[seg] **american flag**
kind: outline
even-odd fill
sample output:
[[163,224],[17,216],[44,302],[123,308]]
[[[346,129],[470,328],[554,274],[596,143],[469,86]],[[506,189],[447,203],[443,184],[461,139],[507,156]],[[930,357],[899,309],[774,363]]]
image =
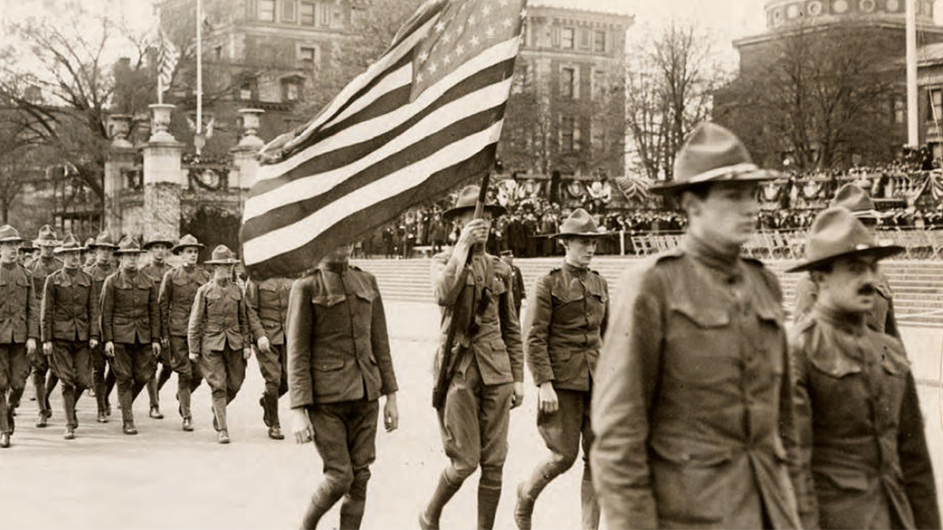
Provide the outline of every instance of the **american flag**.
[[180,54],[177,48],[173,43],[166,35],[162,29],[159,33],[160,43],[160,48],[158,58],[158,78],[160,91],[167,91],[170,87],[177,64],[180,58]]
[[492,168],[518,50],[526,0],[428,0],[404,25],[385,54],[343,89],[338,96],[305,125],[273,141],[262,150],[263,165],[245,203],[241,233],[244,260],[250,274],[261,278],[293,274],[312,268],[327,252],[339,245],[353,243],[358,237],[392,220],[408,208],[441,195],[466,180],[481,176]]

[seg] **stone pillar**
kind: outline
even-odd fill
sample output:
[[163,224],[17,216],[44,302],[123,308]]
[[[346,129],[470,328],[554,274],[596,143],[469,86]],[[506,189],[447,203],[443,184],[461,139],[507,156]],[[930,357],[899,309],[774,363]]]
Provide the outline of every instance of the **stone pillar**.
[[108,116],[108,134],[112,141],[106,153],[104,169],[104,228],[115,235],[121,233],[122,217],[119,195],[124,185],[122,171],[134,168],[135,152],[133,146],[128,139],[130,133],[131,115],[116,114]]
[[243,189],[250,189],[255,182],[259,166],[257,154],[264,145],[264,141],[257,136],[260,123],[260,117],[265,111],[258,109],[242,109],[238,111],[243,116],[243,136],[237,146],[231,149],[233,160],[234,170],[230,179],[230,186]]
[[183,144],[177,142],[169,132],[170,118],[174,106],[167,104],[149,105],[153,113],[151,133],[148,143],[143,147],[144,166],[143,171],[144,193],[143,222],[141,226],[145,241],[156,237],[173,240],[178,239],[181,214],[181,197],[186,181],[181,165],[181,157],[183,150]]

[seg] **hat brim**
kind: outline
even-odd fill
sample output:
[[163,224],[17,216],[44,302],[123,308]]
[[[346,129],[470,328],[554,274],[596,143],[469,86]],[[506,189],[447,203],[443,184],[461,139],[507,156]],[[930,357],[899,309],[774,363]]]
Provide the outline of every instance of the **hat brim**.
[[117,251],[119,247],[116,245],[104,243],[102,244],[94,243],[96,244],[90,244],[86,247],[90,250],[101,248],[105,248]]
[[115,254],[124,255],[136,254],[140,255],[145,253],[145,251],[141,249],[119,249],[114,251]]
[[756,169],[743,172],[736,172],[719,175],[711,178],[701,179],[697,176],[681,181],[671,181],[662,185],[649,186],[649,191],[655,193],[663,195],[681,192],[689,188],[706,184],[710,184],[724,182],[736,182],[751,183],[775,180],[783,177],[783,174],[774,170]]
[[548,236],[552,239],[577,238],[598,238],[607,236],[612,235],[608,232],[584,232],[580,233],[558,233]]
[[863,249],[847,251],[813,260],[807,261],[786,270],[785,272],[790,273],[804,272],[817,269],[823,266],[841,259],[856,257],[870,256],[875,257],[880,260],[902,253],[905,249],[897,245],[888,245],[884,246],[874,246]]
[[[445,219],[451,219],[463,212],[470,210],[474,211],[476,207],[474,205],[470,206],[462,206],[450,208],[451,209],[445,211],[441,216]],[[492,216],[496,217],[505,214],[507,211],[505,207],[493,204],[485,205],[486,210],[492,213]]]
[[31,243],[37,247],[57,247],[63,243],[61,241],[49,240],[35,240]]
[[195,248],[200,249],[205,248],[205,245],[198,243],[189,244],[179,245],[173,246],[172,250],[171,250],[173,254],[177,254],[184,249],[189,248]]
[[57,248],[54,250],[54,254],[63,254],[72,252],[73,253],[79,253],[87,250],[87,247],[73,247],[69,248]]
[[7,237],[5,238],[0,238],[0,243],[16,243],[26,241],[25,239],[18,237]]
[[213,260],[205,261],[203,265],[234,265],[239,263],[239,259],[225,259],[223,260]]
[[142,250],[148,250],[155,245],[162,244],[166,246],[171,249],[175,247],[175,242],[167,240],[152,240],[154,241],[149,241],[142,246]]

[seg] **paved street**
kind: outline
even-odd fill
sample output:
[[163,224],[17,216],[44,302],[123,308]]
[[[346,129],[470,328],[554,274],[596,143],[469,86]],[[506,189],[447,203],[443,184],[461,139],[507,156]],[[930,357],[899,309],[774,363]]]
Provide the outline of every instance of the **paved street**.
[[[208,389],[204,384],[194,395],[195,433],[181,432],[174,399],[175,378],[162,390],[164,421],[146,418],[147,394],[139,396],[135,412],[140,435],[133,437],[121,435],[119,418],[104,426],[94,422],[94,400],[85,396],[80,403],[78,438],[70,443],[62,439],[63,419],[58,392],[54,397],[54,415],[49,429],[35,429],[35,403],[24,399],[12,448],[0,451],[0,494],[4,507],[3,528],[147,528],[295,528],[309,497],[320,480],[320,461],[313,447],[267,439],[258,402],[263,384],[255,362],[251,362],[246,383],[230,410],[232,445],[218,446],[211,425]],[[429,494],[444,462],[434,412],[430,406],[430,366],[439,315],[432,304],[392,303],[387,307],[400,390],[401,427],[395,434],[378,434],[378,461],[374,466],[363,528],[416,528],[416,513]],[[509,457],[505,472],[505,487],[496,528],[512,528],[513,487],[546,453],[534,424],[536,391],[528,381],[525,406],[513,414]],[[926,382],[920,387],[936,469],[943,469],[943,424],[937,387],[928,385],[939,378],[940,330],[907,330],[907,340],[919,377]],[[579,471],[576,467],[550,486],[538,502],[535,528],[578,528]],[[472,478],[445,510],[442,525],[449,528],[474,528],[476,476]],[[322,521],[322,528],[337,528],[337,507]],[[288,403],[282,399],[282,417],[287,418]]]

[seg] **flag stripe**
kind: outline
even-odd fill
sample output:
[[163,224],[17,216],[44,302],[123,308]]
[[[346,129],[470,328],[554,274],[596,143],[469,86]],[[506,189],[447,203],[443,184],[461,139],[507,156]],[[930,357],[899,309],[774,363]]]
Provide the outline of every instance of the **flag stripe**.
[[[289,159],[275,164],[265,165],[260,168],[260,181],[278,177],[293,170],[315,156],[360,142],[365,138],[373,138],[407,120],[413,115],[421,112],[424,107],[432,104],[453,86],[462,82],[466,77],[470,77],[479,71],[516,57],[520,41],[516,37],[489,48],[454,71],[426,90],[414,101],[390,113],[386,117],[356,124],[301,150]],[[388,122],[384,128],[381,121]]]
[[499,106],[469,116],[454,123],[437,134],[426,137],[414,144],[396,151],[393,155],[378,161],[371,166],[319,194],[303,200],[296,199],[292,202],[281,207],[268,209],[265,214],[245,221],[247,238],[278,229],[290,224],[298,217],[299,212],[309,212],[318,210],[385,177],[394,171],[431,156],[443,149],[467,136],[469,132],[485,130],[493,123],[501,119],[504,107],[502,102]]
[[[319,210],[311,213],[294,223],[256,236],[245,231],[243,239],[247,266],[256,264],[304,246],[330,228],[339,219],[343,219],[358,211],[375,205],[385,199],[423,184],[430,176],[465,160],[468,152],[477,153],[489,145],[498,141],[503,119],[484,130],[467,136],[440,150],[431,156],[392,172]],[[468,178],[473,175],[465,174],[460,178]]]
[[268,258],[251,265],[253,274],[266,277],[281,276],[289,276],[315,267],[326,249],[332,249],[344,244],[348,244],[359,234],[373,230],[395,219],[401,211],[415,203],[415,195],[420,192],[424,195],[442,195],[472,176],[479,175],[491,168],[495,155],[496,143],[490,143],[468,158],[431,175],[417,186],[392,196],[385,198],[368,208],[357,211],[338,221],[317,237],[292,250]]
[[336,98],[306,126],[303,132],[285,146],[285,153],[293,153],[296,146],[304,141],[325,122],[331,119],[362,89],[375,79],[385,74],[390,66],[398,63],[402,58],[410,53],[418,42],[423,38],[434,23],[434,17],[426,22],[414,32],[410,34],[400,43],[368,68],[365,72],[356,77],[351,83],[347,85]]
[[[488,87],[507,79],[513,72],[513,60],[508,60],[468,78],[445,94],[438,100],[404,123],[377,137],[312,158],[285,175],[259,182],[250,193],[250,198],[259,197],[289,183],[313,176],[320,178],[322,173],[337,170],[354,163],[387,145],[385,152],[397,147],[390,142],[411,130],[421,132],[425,128],[430,133],[446,124],[443,120],[456,115],[459,110],[463,110],[462,105],[451,105],[447,112],[439,112],[443,107],[463,99]],[[407,87],[405,95],[402,90],[390,95],[391,102],[383,104],[399,105],[396,100],[404,97],[408,100],[409,95]],[[295,191],[285,191],[282,195],[289,198],[295,196]],[[501,99],[502,94],[496,93],[493,98]],[[431,114],[436,114],[433,119],[428,119]],[[370,117],[364,116],[363,121]]]

